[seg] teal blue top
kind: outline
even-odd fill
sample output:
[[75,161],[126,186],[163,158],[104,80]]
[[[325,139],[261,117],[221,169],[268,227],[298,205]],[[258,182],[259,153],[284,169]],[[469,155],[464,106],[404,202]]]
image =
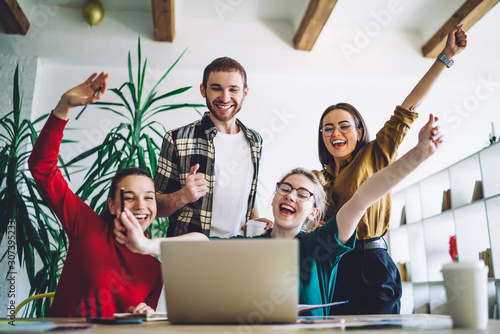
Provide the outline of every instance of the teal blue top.
[[[338,228],[335,215],[322,226],[311,232],[307,232],[301,231],[294,237],[299,239],[300,249],[300,287],[299,294],[300,304],[324,304],[332,302],[334,293],[338,264],[343,254],[353,250],[355,243],[356,231],[344,245],[338,239]],[[311,310],[307,312],[301,313],[301,315],[308,315],[321,316],[329,314],[329,307]],[[271,238],[272,229],[269,229],[265,234],[253,238]]]

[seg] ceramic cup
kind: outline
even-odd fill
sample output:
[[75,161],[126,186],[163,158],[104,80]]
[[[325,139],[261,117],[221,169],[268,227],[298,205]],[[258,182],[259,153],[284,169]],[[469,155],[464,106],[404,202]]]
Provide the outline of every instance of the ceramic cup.
[[267,224],[264,222],[250,220],[250,221],[247,222],[246,236],[249,237],[257,236],[262,234],[265,230],[265,228]]
[[442,270],[447,297],[448,306],[451,313],[454,327],[465,328],[486,329],[488,322],[488,268],[483,261],[478,261],[474,262],[456,262],[443,265]]

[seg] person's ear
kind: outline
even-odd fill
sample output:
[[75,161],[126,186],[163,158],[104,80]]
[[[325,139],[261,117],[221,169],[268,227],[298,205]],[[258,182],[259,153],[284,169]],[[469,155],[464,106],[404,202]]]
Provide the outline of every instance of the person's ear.
[[357,142],[359,142],[363,136],[363,132],[364,130],[361,126],[358,130],[357,128]]
[[200,84],[200,92],[203,98],[206,98],[206,91],[204,85],[202,84],[204,83]]
[[248,87],[244,89],[243,92],[243,96],[242,100],[244,101],[248,93],[249,89],[249,87]]
[[307,216],[307,219],[312,220],[318,215],[319,211],[319,209],[317,208],[313,208],[312,212]]
[[108,198],[108,207],[111,214],[114,215],[116,214],[115,206],[114,201],[110,198]]

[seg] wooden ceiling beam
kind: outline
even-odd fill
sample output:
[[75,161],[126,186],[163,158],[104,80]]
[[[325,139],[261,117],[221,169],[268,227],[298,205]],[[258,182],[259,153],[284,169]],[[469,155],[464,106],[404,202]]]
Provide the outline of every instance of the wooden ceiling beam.
[[7,34],[19,34],[26,35],[30,26],[30,23],[16,0],[0,0],[0,22],[4,29]]
[[155,41],[162,41],[173,42],[174,37],[175,33],[175,11],[174,0],[152,0],[152,10],[154,30],[154,35]]
[[311,51],[316,41],[330,16],[338,0],[310,0],[309,4],[303,17],[300,25],[293,39],[294,46],[296,50],[300,50]]
[[476,23],[491,9],[497,4],[500,0],[467,0],[429,40],[422,47],[422,52],[425,58],[435,58],[441,52],[445,45],[448,33],[457,25],[464,24],[464,31],[466,31],[472,27]]

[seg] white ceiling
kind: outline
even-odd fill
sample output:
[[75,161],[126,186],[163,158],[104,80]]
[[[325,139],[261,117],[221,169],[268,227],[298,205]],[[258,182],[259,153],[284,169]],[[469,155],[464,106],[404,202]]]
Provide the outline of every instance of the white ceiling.
[[[466,0],[339,0],[328,22],[326,27],[338,29],[363,29],[369,22],[376,21],[383,24],[385,30],[418,32],[425,40],[429,39]],[[296,30],[310,0],[177,0],[175,3],[176,19],[189,18],[211,19],[220,21],[237,22],[268,21],[288,23]],[[106,12],[118,11],[137,12],[151,11],[151,0],[100,0]],[[60,0],[47,2],[47,0],[18,0],[22,8],[31,8],[35,5],[57,5],[68,8],[81,8],[86,0]],[[483,30],[498,35],[499,30],[496,23],[500,17],[500,8],[494,8],[478,23],[489,27]],[[388,17],[383,14],[391,13]],[[494,15],[497,19],[490,19]]]

